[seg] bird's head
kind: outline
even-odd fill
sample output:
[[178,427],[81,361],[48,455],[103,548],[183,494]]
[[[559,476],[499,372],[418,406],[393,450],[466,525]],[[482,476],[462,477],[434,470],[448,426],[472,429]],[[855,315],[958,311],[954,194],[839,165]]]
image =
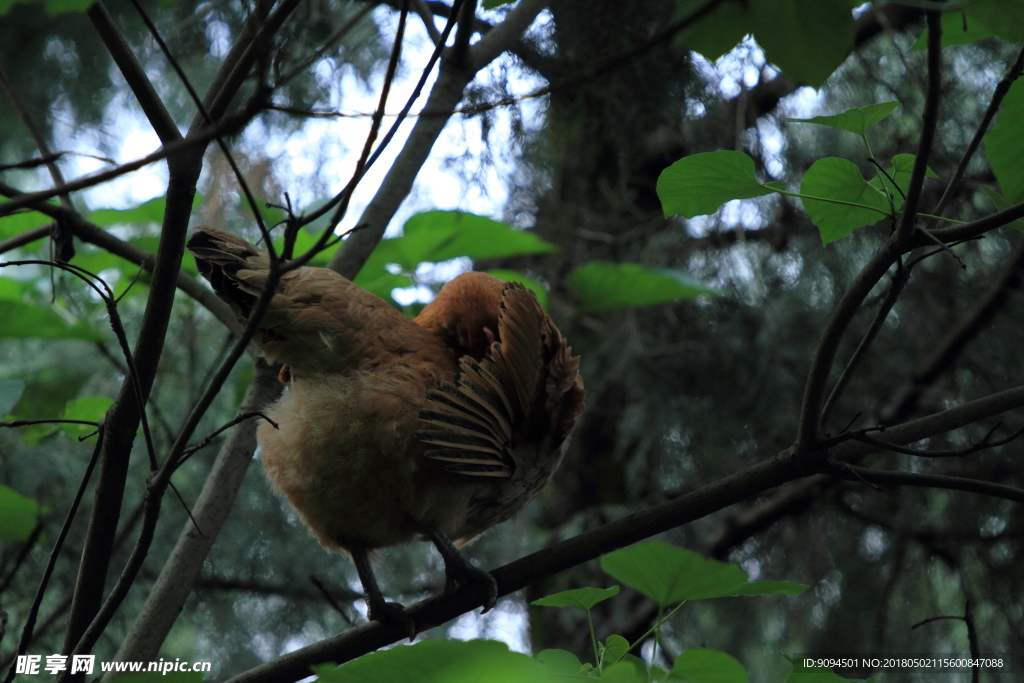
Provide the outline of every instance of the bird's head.
[[502,291],[506,283],[486,273],[472,271],[461,274],[446,284],[434,300],[424,308],[414,321],[442,338],[460,355],[469,355],[478,360],[482,359],[493,342],[499,340],[498,317]]

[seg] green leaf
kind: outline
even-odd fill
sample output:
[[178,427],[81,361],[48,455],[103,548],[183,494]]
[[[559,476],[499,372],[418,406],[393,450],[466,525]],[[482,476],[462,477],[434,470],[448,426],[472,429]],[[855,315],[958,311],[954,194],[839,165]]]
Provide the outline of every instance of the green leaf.
[[[998,211],[1003,211],[1014,205],[999,193],[987,186],[982,186],[982,190],[992,199],[995,204]],[[1024,218],[1020,218],[1008,224],[1008,227],[1024,233]]]
[[842,129],[860,135],[865,135],[868,129],[883,120],[899,106],[897,100],[883,103],[870,105],[865,107],[852,109],[832,116],[819,116],[809,119],[786,119],[795,123],[812,123]]
[[559,649],[547,649],[542,651],[537,655],[537,659],[543,663],[545,672],[549,676],[569,676],[577,674],[581,671],[582,665],[579,659],[573,654],[567,651]]
[[969,23],[974,21],[979,23],[994,35],[1012,43],[1019,43],[1024,42],[1024,3],[1019,0],[974,0],[965,7]]
[[544,677],[544,666],[533,658],[509,650],[506,644],[494,641],[480,640],[465,641],[447,640],[428,640],[405,646],[399,646],[386,650],[379,650],[337,667],[328,664],[311,667],[323,683],[406,683],[413,681],[425,683],[532,683]]
[[538,301],[545,310],[548,308],[548,293],[546,288],[538,281],[517,271],[500,269],[484,271],[501,280],[508,282],[518,282],[531,291],[537,296]]
[[25,381],[18,379],[10,379],[6,380],[0,380],[0,418],[9,415],[19,400],[25,388]]
[[674,269],[649,268],[638,264],[617,264],[593,261],[575,270],[569,277],[570,284],[578,295],[581,307],[584,311],[593,312],[656,304],[693,298],[703,294],[713,295],[717,293],[683,271]]
[[851,680],[837,675],[830,670],[814,670],[814,671],[803,669],[802,670],[794,669],[786,678],[785,683],[853,683]]
[[647,679],[646,676],[646,670],[642,663],[639,664],[635,661],[630,660],[616,663],[604,669],[598,679],[603,683],[645,683]]
[[104,337],[84,323],[71,325],[50,308],[17,301],[0,300],[0,320],[4,321],[0,328],[0,338],[38,338],[61,339],[78,339],[90,341],[98,341]]
[[[880,191],[884,188],[892,198],[895,209],[899,209],[902,205],[909,187],[916,155],[910,154],[900,154],[893,157],[893,166],[885,170],[885,174],[881,171],[868,183],[874,188]],[[925,177],[938,178],[937,174],[929,167],[926,167]],[[895,188],[892,181],[895,181]]]
[[[113,404],[113,400],[105,396],[88,396],[74,399],[66,404],[63,419],[80,420],[98,423],[102,421],[109,408]],[[68,435],[75,438],[92,432],[96,429],[90,425],[76,424],[58,424],[59,428]]]
[[985,152],[1003,195],[1013,204],[1024,201],[1024,89],[1019,82],[1004,98],[999,113],[996,126],[987,133],[984,138]]
[[766,594],[799,595],[807,586],[784,581],[748,582],[746,573],[738,565],[719,562],[690,551],[660,542],[651,542],[632,546],[601,557],[601,568],[611,576],[649,597],[663,608],[679,602],[720,597],[731,597]]
[[843,2],[823,2],[819,0],[757,0],[751,3],[752,32],[757,42],[764,49],[765,57],[795,81],[817,88],[840,66],[853,47],[854,23],[849,5]]
[[485,217],[457,211],[431,211],[413,216],[404,224],[402,237],[390,240],[403,260],[392,261],[412,272],[421,261],[439,262],[463,256],[478,260],[500,258],[519,255],[555,252],[555,246],[543,240],[531,231],[519,230]]
[[6,486],[0,485],[0,542],[12,542],[21,543],[27,540],[36,526],[39,516],[46,510],[33,500]]
[[614,634],[609,636],[603,644],[603,661],[606,666],[620,661],[629,651],[631,646],[628,640],[620,635]]
[[769,194],[773,191],[758,182],[754,174],[754,162],[747,154],[721,149],[720,151],[696,154],[682,158],[661,172],[657,184],[657,193],[661,201],[665,216],[680,214],[687,218],[714,213],[721,206],[730,200],[751,198]]
[[564,607],[577,607],[588,610],[597,604],[619,593],[620,589],[617,585],[607,589],[590,587],[569,590],[550,595],[530,603],[537,606]]
[[[29,211],[0,216],[0,240],[9,238],[23,233],[34,228],[53,222],[53,219],[45,214],[34,211]],[[0,202],[1,208],[4,202]],[[0,4],[4,1],[0,0]]]
[[[972,17],[968,17],[962,10],[958,10],[942,13],[942,27],[941,44],[943,48],[961,45],[969,44],[994,35],[990,30]],[[924,30],[911,48],[912,52],[927,49],[928,31]]]
[[725,653],[714,650],[697,648],[685,651],[677,657],[672,672],[673,681],[677,679],[691,683],[748,683],[748,676],[746,670],[736,659]]
[[482,4],[484,10],[489,10],[494,9],[501,6],[511,4],[517,0],[484,0]]
[[[897,172],[911,174],[916,160],[916,155],[907,153],[895,155],[892,159],[893,169]],[[925,176],[937,179],[940,178],[935,171],[926,166]]]
[[[732,50],[751,30],[752,20],[745,4],[732,0],[719,3],[708,13],[692,24],[678,35],[677,42],[686,48],[699,53],[712,62]],[[707,4],[707,0],[685,0],[678,4],[675,18],[679,20],[687,18]]]
[[891,210],[884,194],[864,180],[856,166],[850,161],[834,157],[827,157],[816,162],[805,173],[800,191],[802,195],[836,200],[859,205],[854,206],[802,198],[805,210],[819,230],[824,245],[846,236],[859,227],[876,223]]

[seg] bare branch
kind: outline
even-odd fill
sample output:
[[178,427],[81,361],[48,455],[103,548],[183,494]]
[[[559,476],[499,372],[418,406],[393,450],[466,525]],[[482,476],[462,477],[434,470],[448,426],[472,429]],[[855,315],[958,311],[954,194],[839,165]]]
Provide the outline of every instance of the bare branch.
[[[221,449],[194,506],[193,513],[204,534],[197,534],[191,524],[185,524],[174,548],[154,584],[144,605],[135,619],[115,657],[115,661],[147,661],[155,657],[197,581],[201,567],[228,515],[250,465],[256,445],[256,422],[246,421],[233,428]],[[282,389],[275,372],[260,359],[255,366],[253,376],[239,410],[247,412],[261,408],[275,400]]]
[[895,242],[902,246],[910,242],[913,234],[917,217],[918,206],[937,125],[941,83],[941,12],[934,10],[926,12],[928,30],[928,85],[919,146],[909,184],[906,200],[903,205],[901,218],[894,235]]
[[853,481],[861,480],[873,484],[885,484],[966,491],[1018,502],[1024,502],[1024,489],[979,480],[945,475],[874,470],[845,463],[840,467],[836,467],[832,473],[836,476]]

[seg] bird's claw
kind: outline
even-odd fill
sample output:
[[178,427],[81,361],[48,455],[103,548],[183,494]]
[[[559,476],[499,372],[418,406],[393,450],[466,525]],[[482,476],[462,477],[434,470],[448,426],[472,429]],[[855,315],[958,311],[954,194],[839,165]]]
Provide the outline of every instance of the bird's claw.
[[448,566],[446,586],[446,591],[450,591],[459,585],[472,582],[482,584],[486,591],[487,597],[483,606],[484,614],[496,605],[498,594],[498,588],[497,583],[492,574],[467,562],[465,565]]
[[404,609],[401,605],[391,602],[382,601],[372,603],[368,600],[368,616],[371,621],[376,621],[383,624],[392,623],[397,624],[402,627],[408,636],[410,641],[414,640],[417,632],[415,621]]

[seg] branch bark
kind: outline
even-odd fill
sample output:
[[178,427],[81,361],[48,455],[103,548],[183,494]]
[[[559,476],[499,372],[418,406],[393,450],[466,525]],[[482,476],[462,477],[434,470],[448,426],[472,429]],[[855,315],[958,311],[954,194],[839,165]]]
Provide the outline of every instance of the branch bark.
[[[174,548],[161,570],[143,607],[135,619],[113,661],[152,661],[156,659],[160,648],[197,581],[204,561],[225,522],[251,462],[256,445],[256,420],[248,420],[234,427],[221,448],[192,511],[196,524],[189,521],[185,523]],[[239,411],[244,412],[260,410],[278,397],[281,387],[274,371],[261,360],[256,363],[253,375]]]

